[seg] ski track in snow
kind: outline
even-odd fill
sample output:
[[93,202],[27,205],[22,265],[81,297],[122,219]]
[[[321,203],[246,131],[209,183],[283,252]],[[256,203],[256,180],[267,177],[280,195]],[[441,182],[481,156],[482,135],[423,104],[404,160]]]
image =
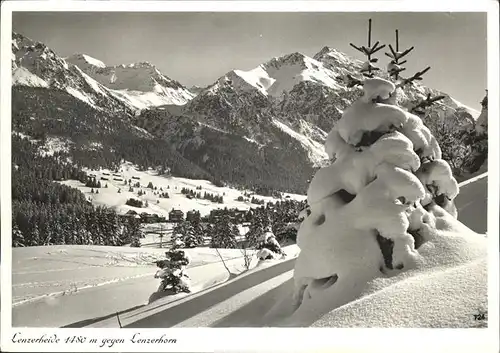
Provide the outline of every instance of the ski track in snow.
[[[108,280],[100,282],[89,284],[85,284],[81,287],[76,284],[79,282],[72,282],[70,285],[70,289],[48,293],[43,295],[35,296],[25,299],[18,297],[13,297],[13,307],[31,302],[37,301],[46,298],[50,298],[67,295],[70,295],[85,289],[98,287],[127,280],[149,276],[153,276],[156,270],[151,272],[134,276],[115,278]],[[40,287],[44,283],[48,283],[45,281],[31,287]],[[60,283],[60,287],[67,284]],[[19,284],[17,285],[13,285],[13,287],[17,287],[21,285]],[[57,285],[57,281],[54,281],[56,285]]]
[[[38,265],[25,267],[17,271],[13,271],[14,278],[24,277],[28,276],[28,281],[24,282],[13,281],[12,287],[13,291],[12,301],[14,306],[31,303],[48,298],[55,298],[67,295],[71,295],[86,289],[98,287],[125,281],[154,275],[158,269],[154,266],[154,261],[163,258],[165,249],[153,248],[139,249],[120,247],[113,251],[94,249],[88,247],[79,252],[78,246],[69,246],[68,250],[62,249],[45,252],[37,256],[27,257],[24,262],[36,261]],[[188,249],[193,260],[187,270],[221,262],[219,258],[213,255],[211,249],[199,248],[197,249]],[[221,251],[225,261],[237,260],[243,258],[239,250]],[[56,273],[69,272],[64,276],[58,274],[59,278],[51,279],[46,279],[42,281],[31,279],[33,275],[37,276],[43,274]],[[141,273],[122,276],[112,276],[120,272],[120,268],[128,268],[135,272],[140,271]],[[51,263],[61,266],[68,266],[63,264],[81,264],[85,266],[39,269]],[[63,290],[57,290],[40,294],[33,293],[43,288],[59,288],[67,287]],[[103,263],[91,263],[91,261],[100,261]],[[43,252],[47,247],[39,247]],[[81,278],[77,276],[91,276],[86,278]],[[94,277],[93,272],[100,275]],[[33,290],[29,293],[31,287]],[[82,258],[81,262],[78,258]]]

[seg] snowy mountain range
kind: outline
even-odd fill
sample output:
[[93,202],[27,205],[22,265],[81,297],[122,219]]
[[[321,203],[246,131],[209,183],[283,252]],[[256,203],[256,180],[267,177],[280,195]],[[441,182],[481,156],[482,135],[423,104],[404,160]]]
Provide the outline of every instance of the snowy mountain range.
[[[346,75],[357,76],[362,63],[332,48],[325,47],[312,57],[297,52],[273,58],[251,70],[233,70],[218,78],[213,84],[203,88],[195,86],[190,89],[164,75],[155,65],[147,62],[124,65],[110,66],[85,54],[76,54],[64,59],[42,43],[35,42],[17,33],[13,33],[12,49],[13,86],[18,88],[19,99],[27,95],[36,96],[45,90],[61,91],[88,105],[88,109],[120,117],[129,130],[141,133],[144,138],[165,142],[184,159],[217,180],[223,180],[229,183],[267,189],[272,188],[292,192],[304,192],[308,180],[317,168],[324,164],[328,158],[323,147],[327,134],[346,108],[359,96],[361,90],[346,87]],[[461,118],[476,118],[480,113],[469,108],[444,93],[417,84],[404,90],[401,104],[409,106],[429,93],[445,95],[445,99],[428,110],[429,114],[440,119],[457,119],[457,111]],[[57,128],[47,128],[47,134],[58,136]],[[43,110],[43,106],[34,102],[30,109]],[[27,109],[18,104],[16,109]],[[64,104],[69,110],[72,104]],[[44,119],[56,119],[52,115]],[[57,99],[50,104],[58,105]],[[88,118],[81,115],[82,122]]]
[[193,98],[194,94],[177,82],[163,75],[155,66],[148,62],[135,63],[126,65],[110,66],[106,66],[103,62],[83,54],[76,54],[66,59],[67,62],[78,67],[84,72],[101,84],[112,90],[114,94],[118,96],[123,100],[139,109],[150,107],[170,104],[183,105]]

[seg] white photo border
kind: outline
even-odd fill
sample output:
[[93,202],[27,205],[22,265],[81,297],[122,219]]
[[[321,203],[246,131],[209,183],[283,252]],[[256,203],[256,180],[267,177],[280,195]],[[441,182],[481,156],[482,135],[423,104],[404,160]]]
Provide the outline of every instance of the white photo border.
[[[499,118],[499,4],[492,0],[458,1],[425,1],[4,1],[1,6],[1,63],[0,134],[1,235],[1,345],[2,351],[51,352],[87,351],[154,352],[291,352],[406,352],[499,352],[499,221],[499,139],[494,137],[500,132]],[[321,329],[301,328],[297,329],[265,328],[260,329],[238,328],[219,329],[211,328],[173,329],[110,329],[12,328],[12,308],[11,192],[11,49],[12,13],[17,11],[142,12],[164,11],[170,12],[385,12],[487,12],[489,116],[489,131],[493,132],[489,140],[488,173],[488,230],[490,246],[489,260],[489,306],[488,329]],[[16,331],[25,336],[38,337],[44,334],[49,338],[54,336],[65,337],[72,335],[94,337],[100,341],[104,338],[122,338],[127,342],[135,332],[152,337],[159,337],[163,334],[178,340],[177,344],[168,346],[157,344],[124,344],[104,347],[84,345],[58,344],[13,344],[12,339]]]

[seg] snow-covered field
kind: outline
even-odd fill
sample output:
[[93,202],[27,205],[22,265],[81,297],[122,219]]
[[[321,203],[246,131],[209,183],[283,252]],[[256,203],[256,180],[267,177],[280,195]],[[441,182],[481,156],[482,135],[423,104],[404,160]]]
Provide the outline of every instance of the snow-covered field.
[[[161,215],[168,218],[168,213],[174,208],[186,212],[194,209],[199,211],[202,216],[210,213],[211,210],[219,208],[236,208],[244,210],[260,206],[243,201],[237,201],[238,196],[244,196],[242,191],[227,187],[218,187],[206,180],[195,180],[183,178],[159,176],[155,171],[139,171],[132,165],[128,163],[123,163],[118,174],[104,169],[98,171],[94,170],[87,170],[88,173],[96,176],[97,180],[100,180],[103,187],[99,189],[99,194],[92,193],[90,188],[78,181],[72,180],[62,181],[63,184],[76,188],[83,192],[87,198],[97,205],[103,205],[114,208],[118,213],[123,214],[130,210],[134,210],[138,213],[146,212]],[[181,193],[181,188],[188,188],[203,195],[205,192],[223,197],[225,203],[221,204],[202,199],[189,199]],[[148,207],[137,208],[125,205],[128,198],[138,199],[148,203]],[[160,188],[169,194],[170,198],[164,198],[154,195],[154,190],[147,188],[150,181],[158,190],[161,194]],[[139,181],[141,188],[133,187],[133,192],[129,192],[129,186],[124,185],[124,180],[132,179],[132,185]],[[307,196],[294,194],[284,194],[284,197],[288,196],[293,199],[304,200]],[[260,200],[275,202],[276,198],[254,195]],[[141,190],[146,193],[139,197],[137,193]],[[110,180],[102,180],[103,177]],[[115,178],[121,178],[118,182]],[[195,189],[201,186],[201,190]],[[103,186],[107,184],[107,189]],[[122,190],[118,194],[118,189]]]
[[[13,326],[41,326],[56,327],[71,324],[78,321],[91,319],[147,303],[161,282],[153,277],[158,269],[153,262],[164,257],[165,249],[95,246],[62,245],[57,246],[19,248],[13,249],[12,282]],[[216,251],[210,248],[185,249],[191,260],[188,270],[195,291],[227,280],[229,276]],[[238,249],[218,249],[234,275],[244,271],[242,253]]]

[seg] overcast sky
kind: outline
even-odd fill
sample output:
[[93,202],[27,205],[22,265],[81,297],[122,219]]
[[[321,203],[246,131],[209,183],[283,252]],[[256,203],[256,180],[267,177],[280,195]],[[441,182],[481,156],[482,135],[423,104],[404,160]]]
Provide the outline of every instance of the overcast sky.
[[[408,56],[407,73],[411,74],[428,66],[433,67],[424,77],[424,84],[447,92],[463,103],[479,110],[487,83],[486,56],[486,14],[482,13],[106,13],[102,12],[82,13],[59,12],[55,13],[31,12],[13,13],[13,30],[45,44],[64,57],[76,53],[84,53],[101,60],[108,65],[124,64],[142,61],[148,61],[156,65],[163,73],[187,86],[196,85],[205,86],[214,82],[217,78],[234,69],[249,70],[274,57],[298,51],[311,57],[327,45],[360,59],[364,59],[348,43],[366,45],[368,18],[372,18],[372,38],[386,44],[394,43],[394,29],[400,29],[400,49],[415,45],[415,50]],[[382,63],[387,63],[382,49],[379,57]]]

